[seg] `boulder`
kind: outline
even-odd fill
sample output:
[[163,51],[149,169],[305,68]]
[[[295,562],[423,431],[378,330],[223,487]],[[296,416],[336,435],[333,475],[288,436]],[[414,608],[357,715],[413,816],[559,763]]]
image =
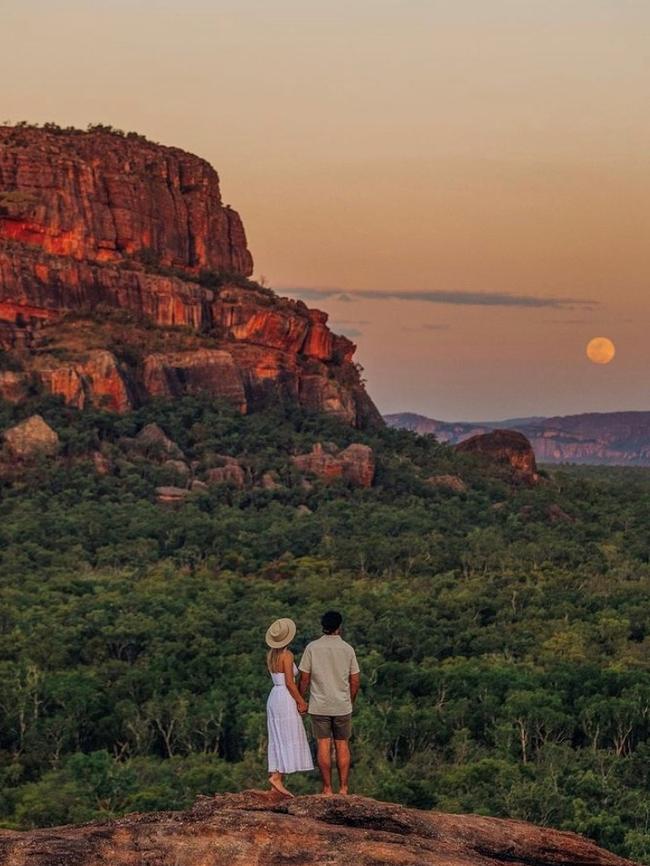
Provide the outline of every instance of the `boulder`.
[[112,470],[112,465],[110,460],[99,451],[94,451],[91,456],[97,474],[104,476],[111,474]]
[[265,472],[262,476],[260,481],[260,485],[263,489],[270,490],[275,490],[281,487],[281,485],[278,480],[277,474],[274,472]]
[[59,436],[44,420],[39,414],[31,416],[22,422],[4,432],[3,437],[9,451],[15,458],[25,459],[40,455],[52,455],[56,453],[59,447]]
[[163,430],[155,423],[150,423],[141,429],[135,438],[136,446],[143,451],[153,456],[165,457],[177,460],[184,457],[183,453],[179,446],[165,434]]
[[447,475],[437,475],[431,476],[426,479],[427,483],[435,487],[439,487],[447,489],[457,493],[465,493],[468,489],[467,484],[457,475],[445,474]]
[[6,866],[96,866],[102,862],[111,866],[222,866],[278,866],[291,863],[297,866],[504,866],[628,866],[632,864],[576,834],[518,821],[474,815],[457,815],[411,809],[358,796],[303,796],[290,799],[268,792],[246,792],[199,798],[189,811],[131,815],[110,821],[26,831],[0,830],[0,861]]
[[161,503],[172,504],[183,502],[190,494],[190,490],[186,488],[182,488],[174,486],[162,486],[155,489],[157,501]]
[[226,484],[238,488],[244,488],[246,480],[246,473],[243,467],[236,462],[231,462],[222,467],[218,467],[207,470],[205,475],[205,479],[208,485],[213,485]]
[[0,371],[0,399],[13,403],[19,403],[27,398],[29,391],[29,378],[25,373],[12,371]]
[[329,481],[341,478],[359,487],[371,487],[374,476],[375,468],[374,453],[370,447],[360,443],[352,444],[346,448],[335,453],[325,449],[321,443],[316,443],[309,453],[292,456],[292,462],[299,471],[313,474],[325,481]]
[[522,434],[516,431],[500,429],[474,436],[454,446],[458,453],[477,455],[497,465],[508,468],[514,481],[520,483],[530,485],[536,484],[539,480],[534,452],[528,439]]

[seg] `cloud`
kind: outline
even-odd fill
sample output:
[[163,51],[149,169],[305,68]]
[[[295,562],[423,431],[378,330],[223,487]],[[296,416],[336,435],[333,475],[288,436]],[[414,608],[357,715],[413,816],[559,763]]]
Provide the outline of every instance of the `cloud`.
[[425,330],[432,331],[445,331],[449,330],[450,325],[446,324],[433,324],[425,323],[415,326],[404,326],[402,330],[412,332]]
[[570,325],[581,325],[592,324],[589,320],[583,319],[568,319],[564,320],[558,319],[553,319],[551,320],[545,320],[545,324]]
[[342,325],[332,324],[331,327],[332,331],[336,333],[340,333],[347,337],[351,339],[359,337],[363,335],[362,331],[354,327],[340,326]]
[[532,308],[571,309],[587,309],[598,305],[598,301],[568,297],[552,297],[514,294],[505,292],[473,292],[418,290],[414,291],[394,290],[343,290],[335,288],[286,287],[278,290],[308,300],[324,300],[329,299],[350,301],[354,299],[415,301],[436,304]]

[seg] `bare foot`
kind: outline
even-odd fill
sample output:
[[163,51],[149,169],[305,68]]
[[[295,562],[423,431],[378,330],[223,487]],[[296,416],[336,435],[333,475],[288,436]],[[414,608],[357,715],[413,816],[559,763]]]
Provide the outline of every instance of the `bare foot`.
[[323,787],[322,791],[322,795],[327,796],[333,796],[333,791],[331,787]]
[[348,788],[346,787],[341,787],[339,793],[340,795],[344,796],[348,796]]
[[294,795],[284,786],[281,775],[278,773],[274,773],[269,776],[269,781],[272,788],[285,796],[290,797],[294,797]]

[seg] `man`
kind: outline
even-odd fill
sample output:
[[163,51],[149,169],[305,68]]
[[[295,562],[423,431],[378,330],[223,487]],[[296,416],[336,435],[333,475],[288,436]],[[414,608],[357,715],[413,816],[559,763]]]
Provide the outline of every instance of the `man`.
[[324,634],[306,647],[299,666],[300,676],[299,690],[303,698],[309,689],[309,701],[308,712],[311,717],[313,733],[317,741],[317,759],[323,783],[323,794],[332,795],[331,766],[331,740],[334,740],[341,795],[347,795],[350,764],[349,740],[351,735],[351,718],[353,706],[360,687],[360,673],[354,649],[341,638],[342,615],[335,611],[329,611],[320,619]]

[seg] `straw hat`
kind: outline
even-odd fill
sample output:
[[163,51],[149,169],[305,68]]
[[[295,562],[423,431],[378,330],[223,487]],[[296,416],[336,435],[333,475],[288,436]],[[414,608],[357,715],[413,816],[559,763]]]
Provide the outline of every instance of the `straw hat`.
[[280,618],[271,624],[266,633],[265,639],[268,646],[272,648],[281,648],[287,646],[294,638],[296,631],[296,626],[292,619],[286,618]]

